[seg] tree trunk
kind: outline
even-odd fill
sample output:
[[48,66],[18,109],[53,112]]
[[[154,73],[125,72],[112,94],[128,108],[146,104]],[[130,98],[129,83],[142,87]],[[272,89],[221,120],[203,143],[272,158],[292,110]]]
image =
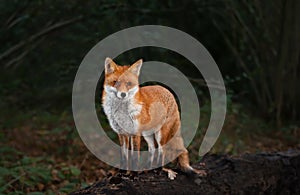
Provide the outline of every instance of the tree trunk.
[[[297,69],[299,65],[300,45],[299,47],[300,35],[300,23],[299,14],[300,2],[297,0],[284,0],[282,8],[282,16],[279,48],[278,51],[278,55],[276,72],[275,81],[273,87],[275,92],[276,122],[279,129],[282,124],[282,116],[285,112],[290,118],[294,117],[294,108],[297,106],[296,93],[298,87],[297,82]],[[291,106],[288,104],[292,104]]]

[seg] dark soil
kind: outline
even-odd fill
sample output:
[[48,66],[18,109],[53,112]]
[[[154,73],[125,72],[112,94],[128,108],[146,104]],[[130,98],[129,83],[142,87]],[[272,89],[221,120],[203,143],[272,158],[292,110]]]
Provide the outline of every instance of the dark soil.
[[105,194],[253,194],[257,193],[262,194],[300,194],[300,150],[293,151],[270,153],[246,154],[239,156],[232,156],[211,154],[205,155],[201,162],[206,164],[204,168],[200,163],[196,163],[193,167],[200,169],[206,169],[208,174],[206,177],[194,176],[188,176],[179,172],[175,180],[172,181],[168,179],[166,173],[160,170],[154,170],[138,174],[134,173],[128,175],[119,173],[113,176],[109,175],[102,180],[90,186],[70,194],[72,195]]

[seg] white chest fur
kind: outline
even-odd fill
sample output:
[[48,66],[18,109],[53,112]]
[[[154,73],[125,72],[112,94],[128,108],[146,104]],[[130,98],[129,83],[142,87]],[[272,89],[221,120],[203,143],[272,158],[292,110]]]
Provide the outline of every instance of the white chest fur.
[[115,95],[107,94],[105,98],[104,97],[103,105],[104,111],[107,116],[108,119],[111,127],[116,133],[121,134],[136,134],[138,130],[138,125],[139,127],[138,121],[134,118],[140,113],[141,109],[141,105],[135,103],[134,101],[135,100],[130,98],[125,100],[117,98]]

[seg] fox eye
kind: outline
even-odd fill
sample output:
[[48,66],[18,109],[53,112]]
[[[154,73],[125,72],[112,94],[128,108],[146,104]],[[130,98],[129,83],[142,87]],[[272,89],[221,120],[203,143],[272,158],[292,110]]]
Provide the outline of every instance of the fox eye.
[[131,86],[133,84],[131,82],[127,82],[126,84],[127,86]]
[[113,80],[112,83],[114,85],[118,84],[118,81],[117,80]]

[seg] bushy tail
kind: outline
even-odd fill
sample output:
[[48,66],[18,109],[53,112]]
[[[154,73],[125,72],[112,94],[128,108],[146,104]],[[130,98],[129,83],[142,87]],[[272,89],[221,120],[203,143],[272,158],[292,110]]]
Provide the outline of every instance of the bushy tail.
[[173,145],[172,149],[177,151],[178,153],[180,150],[180,154],[178,157],[178,164],[181,170],[186,173],[193,173],[194,171],[194,169],[190,166],[188,152],[184,145],[184,142],[181,133],[180,125],[175,125],[176,128],[175,128],[174,132],[176,132],[172,140],[173,142],[172,147]]

